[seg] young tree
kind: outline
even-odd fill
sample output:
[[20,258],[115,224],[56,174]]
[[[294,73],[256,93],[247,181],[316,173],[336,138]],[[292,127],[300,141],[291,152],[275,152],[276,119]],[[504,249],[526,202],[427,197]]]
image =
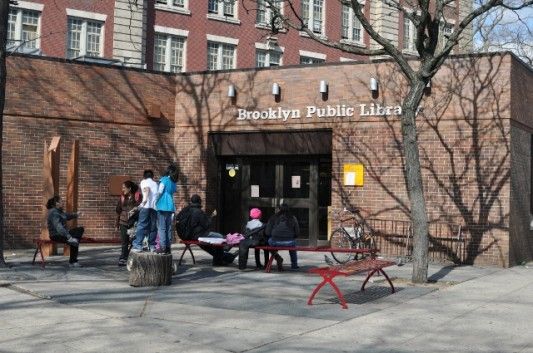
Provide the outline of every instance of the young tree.
[[[414,40],[411,48],[417,55],[409,54],[380,32],[374,20],[365,17],[365,4],[355,0],[337,0],[344,6],[348,6],[374,42],[369,48],[363,48],[328,39],[316,33],[310,24],[314,19],[309,19],[309,11],[302,11],[300,4],[314,4],[312,0],[242,0],[248,9],[262,10],[268,7],[273,14],[271,18],[271,31],[277,33],[281,28],[301,31],[318,43],[350,53],[367,56],[386,55],[391,57],[407,81],[408,91],[402,102],[401,130],[405,163],[405,177],[414,235],[413,248],[413,266],[412,281],[418,283],[427,282],[428,269],[429,225],[422,180],[420,157],[415,119],[416,113],[423,97],[425,87],[441,67],[454,48],[458,48],[464,42],[470,42],[467,37],[471,37],[472,24],[475,19],[495,9],[503,9],[514,11],[529,7],[533,4],[533,0],[474,0],[474,5],[464,0],[398,0],[370,1],[370,6],[382,6],[381,10],[382,16],[389,16],[393,13],[397,13],[406,20],[406,26],[413,26]],[[455,10],[457,2],[460,2],[459,12]],[[415,56],[418,60],[410,60]]]

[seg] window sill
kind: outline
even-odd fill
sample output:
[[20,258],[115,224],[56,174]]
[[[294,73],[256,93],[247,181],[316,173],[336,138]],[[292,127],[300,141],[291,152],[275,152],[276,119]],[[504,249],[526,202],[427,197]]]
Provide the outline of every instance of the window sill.
[[239,25],[241,24],[241,21],[235,18],[217,15],[218,14],[207,14],[207,18],[213,20],[229,23]]
[[[271,31],[271,27],[267,24],[263,23],[256,23],[255,26],[255,28],[266,30],[267,30]],[[286,33],[288,31],[284,28],[280,28],[279,30],[278,28],[278,32],[282,33]]]
[[348,39],[341,39],[340,42],[342,44],[344,44],[356,47],[365,48],[366,46],[365,44],[361,42]]
[[191,15],[191,11],[190,10],[177,7],[166,6],[162,5],[155,5],[155,9],[158,10],[175,13],[186,15]]
[[[328,39],[325,35],[321,34],[315,33],[315,37],[316,36],[321,39],[323,40],[327,40]],[[311,38],[306,32],[300,31],[299,30],[299,35],[302,37]]]
[[402,53],[404,54],[416,56],[419,56],[418,52],[416,50],[406,49],[402,49]]

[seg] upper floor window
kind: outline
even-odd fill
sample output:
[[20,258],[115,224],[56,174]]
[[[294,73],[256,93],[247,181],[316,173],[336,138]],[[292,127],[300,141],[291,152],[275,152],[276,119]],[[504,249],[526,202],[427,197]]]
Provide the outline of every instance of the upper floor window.
[[414,25],[409,18],[405,17],[403,19],[403,49],[409,51],[415,51],[415,27]]
[[443,47],[445,46],[448,39],[453,32],[454,30],[454,25],[450,23],[445,23],[440,25],[440,39],[441,47]]
[[156,4],[165,6],[172,7],[183,8],[181,9],[187,8],[187,0],[156,0]]
[[236,18],[236,10],[237,0],[209,0],[208,5],[208,13],[216,15],[226,17],[231,17]]
[[343,39],[355,42],[362,43],[363,36],[362,35],[362,26],[359,20],[355,15],[352,6],[343,5],[342,10],[342,32],[341,37]]
[[103,28],[103,22],[95,21],[79,18],[69,17],[68,21],[67,46],[67,58],[76,58],[82,56],[99,57],[103,56],[103,40],[102,36]]
[[207,57],[208,65],[208,70],[219,70],[234,69],[236,60],[235,59],[236,48],[235,45],[222,43],[212,42],[208,42],[208,59]]
[[325,59],[318,58],[305,56],[300,56],[300,64],[316,64],[325,63]]
[[[271,26],[275,15],[276,11],[281,12],[282,10],[280,4],[280,0],[275,0],[271,3],[275,8],[274,10],[269,3],[265,0],[257,0],[257,4],[256,23],[260,25]],[[279,21],[277,21],[276,25],[278,28]]]
[[40,12],[26,9],[13,8],[9,10],[8,21],[8,25],[7,42],[8,50],[11,49],[18,51],[31,52],[39,48],[40,44],[38,39],[40,30],[39,31]]
[[256,67],[270,67],[279,66],[281,65],[281,61],[282,53],[278,51],[272,50],[263,50],[257,49],[256,54]]
[[302,0],[301,4],[302,10],[302,18],[307,27],[312,31],[317,34],[324,34],[324,0]]
[[154,39],[154,70],[170,72],[175,72],[175,73],[184,71],[184,58],[185,38],[171,35],[156,33]]

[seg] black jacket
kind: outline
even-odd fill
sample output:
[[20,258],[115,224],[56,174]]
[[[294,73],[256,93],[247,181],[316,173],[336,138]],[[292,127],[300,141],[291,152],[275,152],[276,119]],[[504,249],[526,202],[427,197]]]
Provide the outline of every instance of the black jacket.
[[200,204],[191,203],[188,207],[191,213],[190,226],[192,229],[192,239],[196,240],[200,237],[204,237],[208,235],[210,230],[211,224],[211,217],[206,214],[201,208]]
[[269,219],[265,230],[265,234],[274,240],[281,241],[295,240],[299,235],[300,231],[298,223],[296,217],[290,214],[278,213]]
[[77,218],[77,214],[73,213],[66,213],[61,209],[53,208],[48,211],[47,224],[50,237],[60,237],[69,238],[70,235],[66,227],[66,222],[72,219]]

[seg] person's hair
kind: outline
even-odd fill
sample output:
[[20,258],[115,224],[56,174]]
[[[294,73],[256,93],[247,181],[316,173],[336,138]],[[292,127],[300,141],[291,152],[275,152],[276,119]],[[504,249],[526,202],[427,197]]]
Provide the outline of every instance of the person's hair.
[[286,203],[282,203],[280,206],[279,211],[275,214],[274,219],[274,224],[278,224],[283,220],[287,221],[287,225],[291,227],[294,226],[294,217],[290,211],[289,207]]
[[143,179],[145,179],[152,178],[153,180],[154,175],[152,170],[148,169],[144,171],[143,175]]
[[130,180],[127,180],[122,183],[126,186],[126,188],[130,189],[130,191],[133,195],[138,189],[138,188],[137,184]]
[[60,199],[61,198],[57,195],[54,196],[48,200],[46,204],[46,208],[49,209],[55,208],[57,203]]
[[192,203],[197,204],[201,204],[201,197],[199,195],[195,194],[191,196],[190,201]]
[[178,180],[178,170],[177,166],[173,163],[166,168],[165,175],[170,177],[170,178],[175,184]]

